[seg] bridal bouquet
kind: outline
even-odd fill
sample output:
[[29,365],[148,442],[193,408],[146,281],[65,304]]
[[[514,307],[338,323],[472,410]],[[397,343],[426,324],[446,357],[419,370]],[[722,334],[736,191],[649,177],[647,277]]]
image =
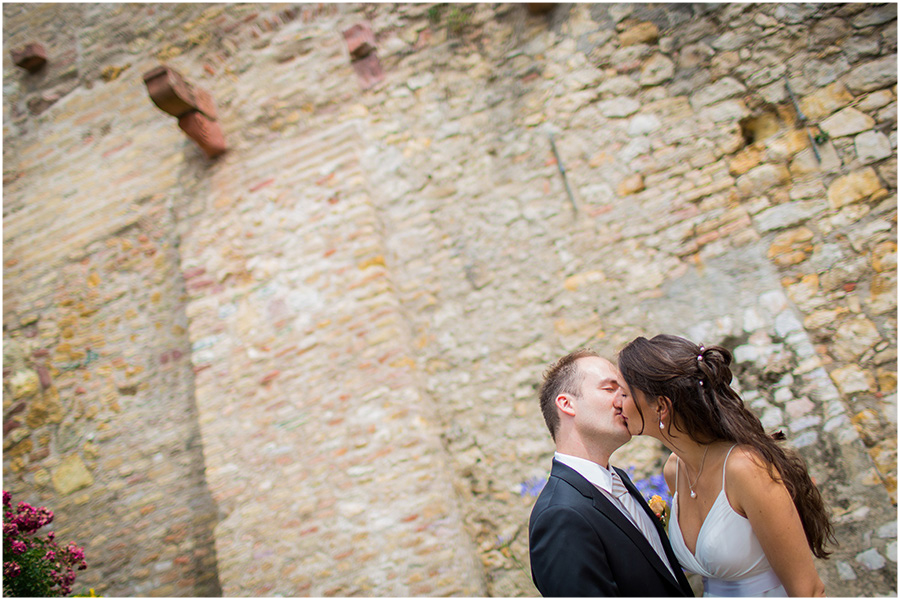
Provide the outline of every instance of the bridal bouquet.
[[13,510],[9,492],[3,491],[3,595],[12,597],[67,596],[71,593],[75,577],[75,569],[84,570],[87,566],[84,558],[84,549],[71,542],[62,549],[56,544],[54,531],[43,536],[36,535],[36,531],[53,521],[53,513],[45,507],[34,507],[22,501]]

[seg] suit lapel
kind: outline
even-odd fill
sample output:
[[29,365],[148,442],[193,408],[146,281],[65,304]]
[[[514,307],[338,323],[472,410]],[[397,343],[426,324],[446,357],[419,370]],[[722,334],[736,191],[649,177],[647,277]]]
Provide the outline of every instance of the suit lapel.
[[[640,500],[637,502],[649,516],[654,524],[662,542],[663,548],[673,569],[676,574],[677,583],[692,596],[694,595],[689,583],[683,573],[671,547],[668,537],[659,519],[652,511],[630,479],[623,470],[616,468],[623,482],[631,495]],[[671,578],[671,573],[663,566],[666,574]],[[654,555],[657,556],[654,550]]]
[[[644,536],[632,523],[601,491],[570,467],[554,460],[551,475],[559,477],[574,487],[583,495],[592,499],[594,507],[604,515],[629,537],[649,562],[660,574],[677,587],[682,587],[669,570]],[[627,477],[622,478],[630,493],[640,499],[639,504],[645,504],[636,489]],[[677,561],[673,562],[672,556],[667,549],[671,564],[677,565]],[[621,476],[623,471],[617,469]],[[673,566],[673,571],[678,567]]]

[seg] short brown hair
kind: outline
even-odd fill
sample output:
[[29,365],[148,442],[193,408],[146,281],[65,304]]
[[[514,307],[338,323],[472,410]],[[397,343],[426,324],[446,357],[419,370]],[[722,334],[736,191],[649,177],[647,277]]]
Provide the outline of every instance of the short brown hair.
[[562,392],[579,396],[580,388],[584,375],[576,363],[580,358],[591,357],[600,357],[597,353],[590,349],[580,349],[564,356],[551,365],[543,376],[543,381],[540,391],[540,405],[546,424],[555,443],[560,420],[556,408],[555,400]]

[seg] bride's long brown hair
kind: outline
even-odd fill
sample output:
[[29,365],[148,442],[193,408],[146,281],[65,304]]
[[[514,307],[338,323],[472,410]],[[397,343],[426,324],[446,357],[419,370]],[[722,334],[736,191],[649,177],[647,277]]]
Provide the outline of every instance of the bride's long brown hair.
[[741,398],[730,386],[733,377],[729,366],[732,361],[732,352],[720,346],[701,347],[683,338],[670,335],[658,335],[650,340],[639,336],[622,349],[618,358],[619,369],[629,387],[643,392],[651,402],[659,396],[669,397],[675,417],[668,424],[700,443],[724,440],[751,447],[763,459],[772,478],[783,483],[793,499],[804,529],[809,546],[816,557],[827,558],[826,544],[835,543],[834,531],[821,494],[811,479],[803,459],[793,451],[781,447],[777,442],[786,439],[783,433],[767,434],[758,418],[746,408]]

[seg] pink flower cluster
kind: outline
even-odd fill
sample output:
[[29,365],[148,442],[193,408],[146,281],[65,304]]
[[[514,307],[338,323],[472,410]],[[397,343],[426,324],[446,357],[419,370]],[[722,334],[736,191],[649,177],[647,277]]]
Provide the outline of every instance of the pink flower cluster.
[[[75,570],[86,570],[84,549],[71,542],[61,550],[54,540],[55,534],[49,531],[45,538],[34,534],[39,530],[53,521],[53,513],[45,507],[34,507],[22,501],[13,511],[9,492],[3,491],[3,546],[5,561],[3,567],[3,593],[9,596],[24,596],[69,595],[76,576]],[[28,573],[27,579],[22,573]]]

